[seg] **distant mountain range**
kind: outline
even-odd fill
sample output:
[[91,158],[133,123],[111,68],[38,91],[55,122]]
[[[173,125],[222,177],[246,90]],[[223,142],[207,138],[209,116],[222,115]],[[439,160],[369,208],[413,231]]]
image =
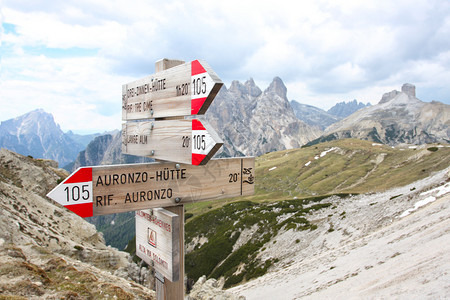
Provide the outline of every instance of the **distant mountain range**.
[[8,149],[23,155],[29,155],[38,158],[45,158],[52,159],[58,162],[61,167],[74,161],[80,151],[84,149],[91,140],[96,136],[101,134],[87,135],[84,136],[75,134],[70,131],[65,134],[55,122],[53,116],[41,109],[37,109],[18,117],[1,122],[0,127],[0,146]]
[[309,125],[318,127],[322,130],[359,110],[365,107],[370,106],[370,103],[364,104],[355,100],[348,102],[342,102],[338,103],[327,111],[321,109],[310,105],[300,103],[294,100],[293,99],[290,103],[292,107],[297,118]]
[[328,110],[327,113],[328,113],[335,116],[340,118],[344,118],[348,116],[361,109],[371,105],[370,103],[364,104],[354,99],[353,101],[347,102],[340,102],[335,105]]
[[155,161],[151,158],[122,154],[121,149],[122,140],[121,131],[117,130],[117,131],[99,136],[95,137],[87,146],[85,150],[81,151],[77,156],[74,162],[67,166],[65,169],[73,171],[80,167],[85,166],[106,165],[135,163],[150,162]]
[[423,102],[416,97],[415,86],[407,83],[402,86],[401,91],[394,90],[384,94],[378,104],[357,111],[346,118],[338,122],[333,124],[326,129],[322,137],[311,143],[315,143],[337,139],[348,138],[355,138],[368,140],[393,146],[400,144],[450,143],[450,105],[435,101],[429,103]]
[[[359,103],[355,100],[347,103],[343,102],[337,104],[327,111],[295,101],[289,102],[286,96],[287,90],[282,80],[276,76],[269,87],[263,91],[250,79],[244,83],[234,80],[229,88],[223,87],[205,115],[199,118],[206,118],[225,143],[216,156],[226,157],[250,155],[258,156],[267,152],[294,148],[330,140],[353,137],[391,145],[404,143],[417,144],[441,142],[447,144],[450,140],[450,106],[439,102],[425,103],[416,98],[414,85],[404,84],[401,92],[395,90],[385,94],[377,105]],[[40,109],[0,123],[0,146],[24,155],[28,155],[38,158],[46,158],[58,161],[60,166],[70,170],[87,165],[130,163],[152,161],[148,158],[121,154],[121,135],[119,130],[101,135],[78,135],[71,132],[64,133],[55,122],[52,115]]]

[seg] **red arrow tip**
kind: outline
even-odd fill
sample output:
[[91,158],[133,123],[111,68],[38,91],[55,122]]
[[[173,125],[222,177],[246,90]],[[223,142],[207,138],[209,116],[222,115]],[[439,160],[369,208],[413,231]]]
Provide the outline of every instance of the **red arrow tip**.
[[206,130],[204,126],[203,125],[200,120],[194,119],[192,121],[192,130]]
[[73,173],[69,178],[68,177],[64,183],[70,183],[87,182],[92,181],[92,168],[80,168],[77,172]]
[[197,75],[203,73],[207,72],[198,60],[195,60],[191,62],[191,76]]

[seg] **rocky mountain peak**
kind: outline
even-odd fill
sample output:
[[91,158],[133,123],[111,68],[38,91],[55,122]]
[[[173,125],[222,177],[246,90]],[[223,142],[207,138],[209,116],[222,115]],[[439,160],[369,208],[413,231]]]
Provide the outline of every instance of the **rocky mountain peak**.
[[258,97],[262,92],[260,88],[257,86],[256,85],[253,79],[254,78],[251,78],[244,83],[246,84],[244,84],[250,96],[254,97]]
[[228,91],[234,93],[239,92],[243,92],[245,88],[242,83],[237,80],[233,80],[231,83],[230,87],[229,87]]
[[254,98],[258,97],[262,92],[259,87],[257,87],[253,79],[251,78],[248,80],[243,84],[240,82],[236,80],[232,81],[231,85],[228,91],[233,94],[240,96],[245,95]]
[[59,135],[63,133],[62,132],[59,127],[54,121],[53,116],[42,109],[37,109],[17,117],[13,119],[2,121],[0,125],[2,129],[10,134],[15,135],[30,134],[28,133],[38,134],[41,130],[48,131],[57,131]]
[[268,88],[262,93],[260,89],[251,78],[243,84],[234,80],[228,90],[221,90],[207,112],[206,116],[212,127],[220,130],[219,134],[223,137],[224,145],[218,156],[231,156],[258,155],[277,150],[295,148],[300,146],[319,136],[320,130],[307,125],[296,118],[293,110],[286,97],[286,87],[280,78],[276,77]]
[[402,85],[401,92],[394,90],[390,92],[383,94],[382,98],[379,103],[380,104],[386,103],[392,100],[402,93],[406,94],[410,99],[417,99],[416,96],[416,89],[415,85],[408,83],[406,83]]
[[401,92],[395,90],[384,94],[380,102],[376,105],[368,107],[353,114],[339,122],[332,125],[326,129],[325,134],[330,139],[332,134],[335,138],[351,137],[370,140],[379,143],[384,143],[394,146],[400,144],[448,143],[450,139],[448,128],[450,112],[450,105],[431,103],[426,103],[415,97],[415,86],[411,84],[403,84]]
[[265,93],[270,93],[272,92],[283,98],[287,100],[287,89],[280,77],[275,77],[270,85],[265,91]]
[[415,98],[416,96],[415,86],[411,84],[408,83],[404,83],[401,89],[403,93],[407,94],[407,95]]
[[400,92],[396,90],[392,90],[391,92],[384,93],[382,97],[382,98],[378,104],[381,104],[386,103],[395,98]]
[[83,149],[83,145],[71,139],[69,135],[65,134],[54,120],[52,114],[48,113],[41,109],[37,109],[18,117],[1,122],[0,127],[0,146],[24,155],[29,155],[36,157],[57,160],[62,167],[74,160],[79,151]]

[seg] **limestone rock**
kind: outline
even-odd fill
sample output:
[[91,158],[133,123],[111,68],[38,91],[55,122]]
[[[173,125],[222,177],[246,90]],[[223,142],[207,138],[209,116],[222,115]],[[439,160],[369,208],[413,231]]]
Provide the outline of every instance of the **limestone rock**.
[[[89,290],[95,288],[92,292],[81,293],[75,289],[59,293],[57,297],[64,297],[66,292],[86,298],[98,298],[101,292],[108,291],[120,298],[120,295],[134,295],[138,299],[151,299],[152,291],[110,274],[115,273],[128,278],[129,254],[105,245],[102,234],[97,232],[95,226],[44,196],[61,180],[67,176],[67,172],[53,167],[47,163],[11,152],[5,149],[0,149],[0,189],[1,193],[0,210],[0,265],[2,266],[0,276],[0,293],[4,295],[48,298],[57,289],[56,285],[68,280],[72,285],[82,285]],[[104,289],[94,290],[104,285]]]
[[328,127],[324,133],[324,137],[343,138],[353,138],[364,139],[393,146],[400,144],[448,143],[450,142],[450,106],[439,102],[425,103],[415,97],[415,86],[411,84],[403,84],[401,92],[395,91],[384,94],[380,102],[376,105],[368,107],[358,111],[346,118]]
[[219,300],[245,300],[245,296],[237,296],[231,292],[222,290],[224,284],[224,280],[210,279],[206,280],[206,276],[201,276],[198,280],[194,285],[190,293],[186,298],[188,300],[208,300],[212,299]]
[[296,148],[314,139],[320,135],[320,129],[309,125],[297,119],[291,106],[286,96],[287,88],[279,77],[275,77],[269,87],[263,92],[257,87],[252,79],[243,84],[237,81],[233,81],[229,89],[223,87],[205,115],[207,119],[220,135],[224,141],[224,146],[219,151],[219,156],[259,155],[278,150]]

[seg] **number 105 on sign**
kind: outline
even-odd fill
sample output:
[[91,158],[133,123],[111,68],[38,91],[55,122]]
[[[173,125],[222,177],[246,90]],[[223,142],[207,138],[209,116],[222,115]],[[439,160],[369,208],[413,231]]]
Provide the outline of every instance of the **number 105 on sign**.
[[81,183],[74,183],[64,184],[64,188],[60,190],[62,194],[61,196],[64,200],[65,205],[85,203],[92,202],[93,197],[92,196],[92,182],[85,182]]

